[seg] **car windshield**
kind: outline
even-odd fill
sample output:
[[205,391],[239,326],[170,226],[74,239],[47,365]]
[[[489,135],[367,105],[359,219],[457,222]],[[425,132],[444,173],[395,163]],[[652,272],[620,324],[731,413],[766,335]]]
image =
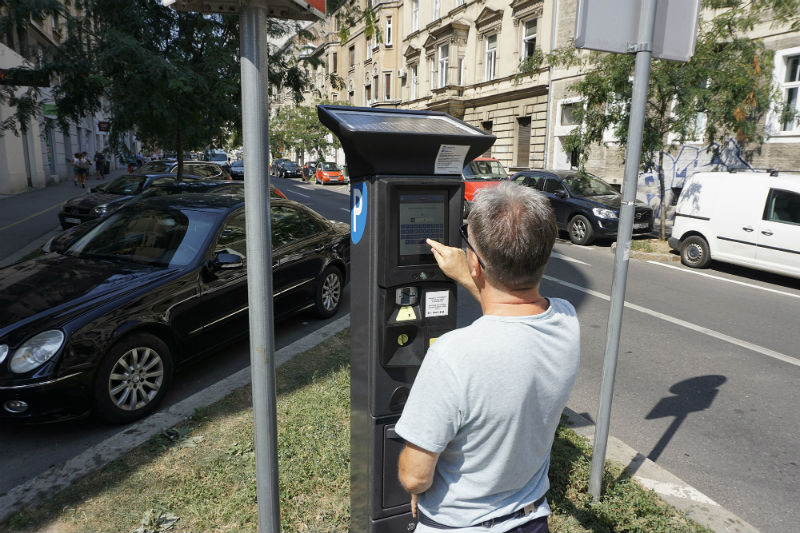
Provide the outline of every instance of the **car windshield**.
[[235,161],[230,165],[233,167],[243,167],[243,161],[239,160]]
[[153,161],[143,165],[137,169],[132,173],[135,175],[156,174],[163,173],[169,173],[170,169],[175,165],[171,162],[161,161]]
[[293,162],[288,162],[288,161],[284,163],[283,164],[284,169],[296,169],[297,167],[297,165]]
[[319,167],[324,171],[338,171],[339,169],[336,163],[330,162],[324,162],[319,165]]
[[116,260],[156,266],[185,266],[191,264],[197,256],[205,251],[204,244],[216,221],[212,215],[198,211],[188,210],[144,208],[137,206],[123,209],[113,214],[72,244],[64,253],[71,256]]
[[135,195],[142,191],[146,178],[145,176],[129,175],[123,175],[103,187],[102,191],[110,194],[127,195]]
[[507,179],[507,174],[500,161],[474,160],[467,165],[463,170],[463,175],[466,180],[502,180]]
[[594,196],[617,196],[620,194],[606,183],[597,177],[587,173],[576,174],[565,177],[563,180],[573,194],[577,196],[587,197]]
[[211,161],[227,161],[227,155],[223,153],[214,153],[210,154],[209,159]]

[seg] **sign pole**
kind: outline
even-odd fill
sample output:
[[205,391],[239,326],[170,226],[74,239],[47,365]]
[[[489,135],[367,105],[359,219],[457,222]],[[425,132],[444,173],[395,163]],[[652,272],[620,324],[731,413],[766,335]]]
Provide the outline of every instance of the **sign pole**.
[[650,67],[657,0],[641,0],[641,9],[638,30],[638,42],[629,45],[629,52],[636,53],[633,87],[623,183],[623,197],[620,210],[617,244],[616,248],[601,388],[596,427],[589,485],[589,491],[595,501],[599,500],[601,493],[601,484],[610,424],[611,407],[618,354],[634,216],[635,212],[634,205],[636,194],[650,73]]
[[254,441],[259,533],[280,533],[278,478],[273,306],[269,180],[267,165],[268,143],[268,111],[267,90],[268,54],[266,30],[267,26],[267,8],[261,5],[242,5],[240,17],[241,78],[243,143],[245,155],[245,202],[247,242],[247,272],[252,390],[254,425]]

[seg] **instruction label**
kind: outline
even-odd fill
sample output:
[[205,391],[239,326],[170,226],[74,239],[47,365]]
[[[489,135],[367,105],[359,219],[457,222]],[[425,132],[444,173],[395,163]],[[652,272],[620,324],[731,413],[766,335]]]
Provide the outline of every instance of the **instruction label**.
[[425,297],[425,317],[448,316],[449,296],[449,291],[435,291],[433,292],[426,292]]
[[464,167],[469,146],[465,145],[445,145],[441,145],[435,161],[434,174],[461,174]]

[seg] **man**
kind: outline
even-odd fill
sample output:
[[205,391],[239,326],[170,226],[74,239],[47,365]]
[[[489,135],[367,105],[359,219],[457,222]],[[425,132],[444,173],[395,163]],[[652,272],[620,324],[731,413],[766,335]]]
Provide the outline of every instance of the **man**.
[[509,182],[478,194],[462,234],[468,249],[464,251],[429,240],[434,255],[443,272],[469,290],[481,303],[483,316],[469,326],[444,334],[428,350],[395,431],[407,441],[398,464],[400,482],[412,494],[412,513],[420,518],[416,533],[452,530],[483,532],[547,532],[550,509],[545,497],[550,453],[555,431],[577,374],[579,358],[579,326],[573,306],[564,300],[540,296],[539,285],[557,233],[554,215],[546,198],[532,189]]

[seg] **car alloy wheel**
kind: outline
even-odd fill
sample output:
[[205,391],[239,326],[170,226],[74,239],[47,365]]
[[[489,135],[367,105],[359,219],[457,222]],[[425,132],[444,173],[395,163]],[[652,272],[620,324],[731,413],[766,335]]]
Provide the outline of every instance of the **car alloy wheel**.
[[172,370],[172,361],[169,349],[161,339],[150,334],[142,333],[129,336],[114,345],[100,365],[95,382],[95,409],[98,415],[105,420],[114,423],[126,423],[142,417],[154,410],[163,397],[169,384]]
[[587,218],[582,215],[577,215],[572,218],[568,226],[568,231],[571,242],[580,245],[587,245],[593,240],[593,230],[591,224]]
[[329,266],[323,273],[317,293],[316,310],[318,315],[325,317],[329,317],[335,314],[341,305],[343,284],[342,276],[339,270],[333,266]]

